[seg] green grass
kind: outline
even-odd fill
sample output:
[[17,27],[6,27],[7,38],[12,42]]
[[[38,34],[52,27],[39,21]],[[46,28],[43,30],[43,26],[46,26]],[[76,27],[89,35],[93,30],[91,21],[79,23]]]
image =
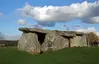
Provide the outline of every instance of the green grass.
[[48,52],[38,55],[32,55],[28,53],[24,52],[21,52],[17,51],[17,49],[13,47],[8,47],[6,48],[0,48],[0,64],[99,64],[99,48],[97,47],[83,48],[68,48],[61,50],[53,52]]

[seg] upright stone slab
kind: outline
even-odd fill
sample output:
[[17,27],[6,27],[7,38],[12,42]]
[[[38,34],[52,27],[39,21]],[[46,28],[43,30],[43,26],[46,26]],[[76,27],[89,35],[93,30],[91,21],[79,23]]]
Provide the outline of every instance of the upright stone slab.
[[18,50],[23,51],[29,52],[33,54],[37,54],[40,53],[40,43],[38,42],[38,38],[36,34],[34,33],[24,33],[20,39],[18,43]]
[[87,46],[87,42],[86,35],[81,35],[83,36],[77,36],[70,39],[70,46],[73,47],[83,47]]
[[51,50],[52,51],[62,49],[68,47],[69,45],[68,46],[69,42],[68,39],[65,38],[52,32],[51,32],[46,35],[44,43],[42,45],[41,50],[44,52]]

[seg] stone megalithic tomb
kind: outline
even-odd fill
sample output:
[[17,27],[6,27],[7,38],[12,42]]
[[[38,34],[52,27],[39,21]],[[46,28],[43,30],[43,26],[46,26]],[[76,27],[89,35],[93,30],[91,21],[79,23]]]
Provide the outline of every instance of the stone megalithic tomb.
[[65,31],[51,30],[47,30],[36,28],[19,28],[19,30],[23,32],[23,33],[18,43],[18,47],[17,47],[19,51],[24,51],[34,54],[38,54],[42,52],[51,51],[49,50],[53,51],[69,47],[84,47],[88,46],[88,40],[86,34],[85,34],[81,32],[69,31]]

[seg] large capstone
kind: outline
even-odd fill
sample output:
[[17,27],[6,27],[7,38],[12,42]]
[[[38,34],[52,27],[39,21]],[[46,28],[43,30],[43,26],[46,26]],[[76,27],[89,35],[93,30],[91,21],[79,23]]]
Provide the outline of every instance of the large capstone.
[[44,43],[42,45],[41,49],[43,52],[48,51],[52,51],[61,49],[65,48],[69,46],[68,43],[69,43],[68,39],[65,38],[55,33],[51,32],[46,35]]
[[88,42],[87,44],[87,40],[86,35],[81,35],[83,36],[77,36],[70,39],[70,46],[73,47],[83,47],[87,46]]
[[23,51],[29,52],[33,54],[37,54],[40,53],[40,43],[38,41],[38,36],[34,33],[23,33],[23,34],[18,43],[18,50]]

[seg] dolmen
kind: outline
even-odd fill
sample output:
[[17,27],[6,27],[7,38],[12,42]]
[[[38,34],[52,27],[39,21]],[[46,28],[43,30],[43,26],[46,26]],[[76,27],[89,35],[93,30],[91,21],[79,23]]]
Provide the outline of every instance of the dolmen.
[[20,51],[24,51],[34,54],[39,54],[43,52],[50,51],[54,51],[69,47],[84,47],[88,46],[88,42],[86,34],[82,33],[83,32],[68,31],[51,30],[48,30],[36,28],[19,28],[19,30],[23,32],[21,37],[18,43],[17,49]]

